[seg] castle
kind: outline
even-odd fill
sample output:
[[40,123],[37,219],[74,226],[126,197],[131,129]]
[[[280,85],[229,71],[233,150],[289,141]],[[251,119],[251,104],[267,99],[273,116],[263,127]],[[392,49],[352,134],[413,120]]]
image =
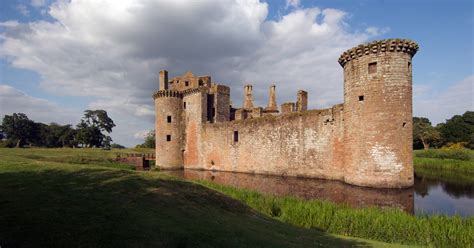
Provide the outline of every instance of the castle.
[[344,71],[344,103],[335,105],[327,109],[307,110],[308,95],[306,91],[298,90],[296,103],[291,102],[282,104],[279,111],[276,101],[275,86],[270,86],[268,105],[264,108],[254,106],[251,85],[245,85],[245,95],[242,108],[235,108],[230,105],[230,87],[212,82],[210,76],[196,76],[189,72],[169,80],[167,71],[159,71],[159,90],[153,94],[156,112],[156,164],[162,169],[194,169],[333,179],[360,186],[388,188],[401,188],[413,186],[414,181],[412,143],[412,58],[418,50],[418,45],[413,41],[402,39],[387,39],[360,45],[344,52],[338,60]]

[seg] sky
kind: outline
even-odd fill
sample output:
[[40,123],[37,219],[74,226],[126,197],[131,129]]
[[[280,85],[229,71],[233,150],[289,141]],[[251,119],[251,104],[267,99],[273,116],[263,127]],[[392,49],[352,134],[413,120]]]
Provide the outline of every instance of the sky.
[[37,122],[77,125],[86,109],[105,109],[116,124],[111,136],[116,143],[132,146],[143,142],[143,136],[154,127],[154,107],[151,95],[158,87],[158,71],[168,69],[171,78],[190,70],[196,75],[212,75],[212,81],[230,86],[233,106],[241,108],[244,84],[253,83],[255,103],[264,107],[268,99],[268,86],[276,84],[277,104],[296,100],[296,91],[303,89],[309,92],[309,108],[326,108],[343,101],[343,78],[342,69],[337,61],[342,52],[361,43],[388,38],[408,38],[418,43],[420,48],[413,60],[413,101],[414,115],[428,117],[434,124],[442,122],[456,114],[474,110],[473,86],[474,82],[474,2],[469,0],[392,0],[338,0],[316,1],[294,0],[269,1],[247,0],[192,1],[112,0],[55,1],[51,0],[1,0],[0,5],[0,116],[20,112]]

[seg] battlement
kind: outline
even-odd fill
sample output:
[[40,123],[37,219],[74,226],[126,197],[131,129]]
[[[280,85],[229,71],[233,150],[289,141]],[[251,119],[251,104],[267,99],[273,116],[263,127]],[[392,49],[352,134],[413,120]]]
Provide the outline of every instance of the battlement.
[[184,95],[180,92],[176,90],[157,90],[159,91],[154,91],[156,92],[152,95],[153,97],[153,99],[165,97],[173,97],[182,98],[183,96]]
[[414,57],[419,48],[418,44],[408,39],[386,39],[384,40],[375,41],[368,43],[359,45],[344,52],[340,57],[338,61],[341,66],[344,67],[346,63],[352,60],[366,55],[387,52],[402,52],[407,53]]

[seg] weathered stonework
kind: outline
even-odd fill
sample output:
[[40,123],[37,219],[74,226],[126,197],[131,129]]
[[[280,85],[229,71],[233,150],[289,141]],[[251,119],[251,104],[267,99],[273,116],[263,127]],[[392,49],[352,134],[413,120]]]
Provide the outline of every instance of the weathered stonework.
[[418,48],[417,44],[408,40],[393,39],[373,42],[350,49],[342,54],[339,61],[344,70],[344,103],[322,110],[307,110],[308,94],[304,91],[298,91],[296,103],[286,103],[281,106],[281,115],[277,108],[274,85],[270,88],[268,105],[265,109],[254,106],[251,85],[246,85],[243,108],[237,109],[230,107],[230,87],[213,83],[210,76],[195,76],[190,72],[168,81],[167,71],[160,72],[160,90],[154,94],[156,113],[156,164],[164,169],[177,169],[182,168],[319,178],[334,179],[361,186],[397,188],[413,186],[412,129],[412,85],[411,60]]

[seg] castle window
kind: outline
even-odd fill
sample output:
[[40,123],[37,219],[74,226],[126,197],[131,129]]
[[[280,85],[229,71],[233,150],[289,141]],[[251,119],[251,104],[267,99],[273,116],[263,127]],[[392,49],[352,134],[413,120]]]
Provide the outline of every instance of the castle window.
[[167,142],[171,141],[171,135],[166,135],[166,141],[169,141]]
[[183,103],[183,108],[186,109],[186,102]]
[[238,131],[234,131],[234,135],[233,139],[234,137],[234,142],[237,143],[239,138],[238,135]]
[[171,116],[167,116],[167,122],[170,123],[171,123],[172,117]]
[[405,128],[407,123],[405,122],[403,122],[402,127]]
[[189,81],[185,81],[185,86],[189,86]]
[[378,72],[377,71],[377,62],[371,62],[373,63],[369,63],[368,68],[368,72],[369,74],[374,73]]
[[364,95],[361,95],[358,97],[359,101],[364,101]]
[[408,70],[410,73],[411,69],[411,62],[408,62]]
[[199,86],[203,86],[203,81],[201,80],[199,80]]

